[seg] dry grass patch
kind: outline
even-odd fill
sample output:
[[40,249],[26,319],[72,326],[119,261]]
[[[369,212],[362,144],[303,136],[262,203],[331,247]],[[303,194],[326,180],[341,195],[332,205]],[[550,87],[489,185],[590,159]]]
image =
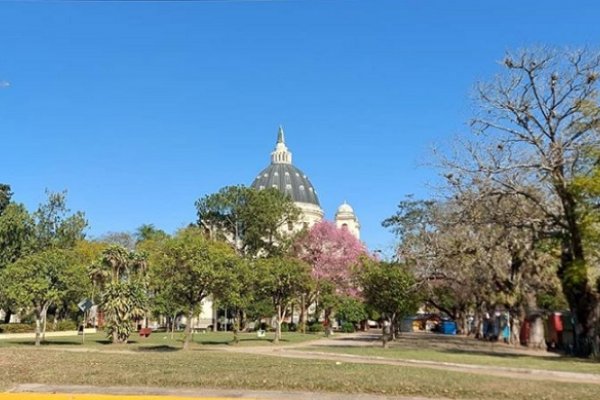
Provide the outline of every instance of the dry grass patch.
[[0,386],[6,389],[13,385],[23,383],[67,384],[105,386],[135,386],[256,389],[319,391],[353,393],[383,393],[391,395],[442,397],[461,399],[486,399],[509,398],[513,400],[528,399],[597,399],[600,395],[600,385],[576,384],[501,378],[474,374],[418,368],[344,363],[338,364],[333,361],[291,359],[258,355],[225,353],[198,348],[191,351],[155,351],[119,353],[66,351],[54,348],[22,348],[0,348]]
[[[318,344],[302,348],[305,350],[373,357],[379,357],[397,360],[414,360],[515,368],[520,368],[600,374],[600,362],[563,356],[553,353],[526,351],[522,348],[516,348],[500,343],[494,343],[477,340],[471,337],[436,335],[418,333],[410,334],[404,333],[386,349],[382,348],[380,342],[374,340],[365,346],[365,337],[359,337],[339,340],[339,345],[322,345]],[[362,340],[363,346],[352,345]]]

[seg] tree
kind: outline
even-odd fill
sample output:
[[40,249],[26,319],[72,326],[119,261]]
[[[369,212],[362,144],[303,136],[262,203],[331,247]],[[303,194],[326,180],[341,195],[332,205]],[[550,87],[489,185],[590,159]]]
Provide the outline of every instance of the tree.
[[[399,328],[398,324],[402,317],[409,315],[417,311],[421,298],[419,291],[419,286],[413,276],[404,265],[372,260],[367,258],[363,258],[363,265],[360,271],[360,280],[363,291],[363,295],[367,304],[371,306],[383,315],[389,320],[391,329],[391,338],[395,340],[395,335]],[[384,333],[384,347],[388,341]]]
[[[465,143],[466,156],[455,160],[446,160],[445,164],[448,169],[446,177],[454,192],[467,193],[473,185],[484,189],[478,196],[519,196],[535,206],[544,218],[542,226],[545,236],[560,239],[560,264],[556,272],[567,300],[578,321],[577,330],[590,351],[599,352],[598,320],[599,294],[590,281],[590,257],[585,251],[581,215],[582,207],[573,184],[574,176],[587,174],[594,164],[581,155],[599,146],[600,109],[597,104],[598,79],[600,68],[600,55],[586,50],[572,52],[542,49],[537,51],[527,50],[507,55],[504,60],[505,73],[492,82],[477,85],[478,111],[471,124],[478,137],[477,144]],[[539,224],[535,219],[525,218],[522,226]]]
[[233,249],[226,243],[206,238],[202,229],[191,227],[179,231],[173,238],[166,240],[162,253],[161,259],[155,266],[154,276],[162,280],[165,284],[163,293],[170,296],[170,300],[181,307],[187,318],[187,323],[185,329],[185,338],[183,348],[187,349],[191,340],[191,327],[194,316],[198,314],[203,301],[210,295],[229,284],[231,279],[231,273],[235,268],[238,259]]
[[306,319],[306,305],[314,302],[317,306],[317,313],[324,308],[327,323],[335,302],[330,301],[328,305],[322,301],[325,294],[332,300],[335,295],[356,295],[357,291],[352,279],[352,269],[357,263],[359,258],[367,252],[364,245],[346,229],[337,228],[333,223],[326,221],[321,221],[310,228],[310,230],[299,236],[293,245],[293,251],[296,256],[309,264],[315,284],[310,293],[308,293],[303,302],[302,316]]
[[7,265],[14,262],[21,257],[29,253],[32,249],[34,228],[33,221],[30,215],[22,204],[10,203],[4,209],[2,214],[0,214],[0,270]]
[[0,215],[2,214],[5,209],[11,201],[12,194],[10,185],[6,184],[0,184]]
[[219,305],[231,311],[233,318],[233,340],[236,345],[239,341],[239,332],[245,319],[246,312],[256,301],[258,288],[257,287],[257,271],[252,268],[252,264],[248,260],[240,258],[227,273],[228,280],[226,284],[218,286],[215,290],[215,300],[217,300]]
[[96,241],[107,244],[120,246],[130,251],[135,250],[136,244],[136,240],[135,236],[128,232],[107,232],[96,239]]
[[154,240],[168,237],[168,234],[162,230],[157,228],[152,224],[143,224],[137,228],[134,234],[135,239],[137,244],[138,243],[149,240]]
[[133,323],[145,316],[147,298],[146,291],[147,287],[146,272],[147,266],[145,255],[130,251],[120,246],[112,245],[104,250],[100,259],[97,263],[90,265],[89,274],[93,282],[100,290],[100,308],[105,315],[107,334],[114,344],[119,343],[126,343],[133,329]]
[[286,257],[272,257],[255,260],[255,266],[257,271],[259,294],[266,298],[270,299],[274,310],[276,314],[276,332],[274,342],[277,344],[281,338],[281,325],[285,318],[291,301],[305,290],[310,281],[310,267],[304,262],[298,259]]
[[354,286],[351,281],[351,269],[362,255],[366,255],[366,249],[362,243],[346,229],[337,228],[334,223],[327,221],[321,221],[313,226],[306,234],[298,238],[294,245],[295,254],[310,265],[312,276],[317,280],[327,280],[335,284],[337,290],[341,293],[349,294],[354,291]]
[[339,300],[339,304],[336,311],[336,318],[343,322],[350,323],[355,326],[362,321],[366,320],[368,317],[367,311],[363,302],[355,297],[349,296],[341,296]]
[[84,215],[80,210],[70,215],[71,210],[67,208],[66,201],[66,192],[56,193],[47,191],[48,199],[46,203],[40,205],[33,215],[35,223],[35,245],[37,250],[44,250],[50,248],[72,248],[80,240],[85,238],[84,231],[88,225]]
[[136,250],[148,255],[149,273],[149,292],[150,308],[153,314],[157,317],[165,316],[166,320],[167,332],[171,327],[171,337],[174,337],[175,324],[177,317],[183,313],[184,306],[179,299],[174,296],[173,290],[173,286],[170,281],[165,281],[162,272],[163,252],[166,242],[171,237],[161,230],[157,230],[151,225],[143,225],[137,229],[135,234],[136,242]]
[[4,289],[5,296],[13,306],[26,309],[33,308],[36,322],[36,332],[35,344],[39,347],[47,312],[49,307],[69,298],[75,298],[82,294],[85,287],[81,284],[86,278],[85,269],[72,252],[64,250],[47,250],[42,252],[22,258],[6,267],[0,276],[0,281]]
[[[3,190],[0,186],[0,202],[4,202],[0,206],[0,272],[8,265],[31,253],[33,246],[34,230],[33,220],[28,212],[22,204],[11,202],[6,203],[5,200],[10,200],[10,192],[5,189],[9,186],[5,185]],[[9,323],[12,313],[12,311],[4,293],[4,288],[0,285],[0,306],[5,312],[5,322]]]
[[[537,229],[523,229],[522,222],[525,218],[539,218],[539,213],[521,198],[504,196],[479,198],[472,193],[466,193],[444,202],[408,200],[401,202],[397,214],[384,221],[384,226],[388,226],[400,235],[401,241],[398,250],[398,258],[406,264],[422,283],[427,302],[457,321],[460,331],[467,331],[466,315],[475,314],[478,327],[483,312],[494,313],[497,305],[511,312],[515,344],[519,343],[519,327],[526,315],[539,312],[538,295],[555,291],[557,283],[552,274],[557,263],[553,254],[556,250],[556,241],[542,237]],[[539,344],[543,342],[543,336],[531,341]]]
[[278,254],[284,253],[287,236],[282,233],[281,227],[297,222],[299,211],[288,196],[273,188],[258,190],[241,186],[229,186],[222,189],[217,193],[206,196],[196,202],[198,225],[207,230],[213,238],[225,239],[231,243],[239,254],[244,256]]

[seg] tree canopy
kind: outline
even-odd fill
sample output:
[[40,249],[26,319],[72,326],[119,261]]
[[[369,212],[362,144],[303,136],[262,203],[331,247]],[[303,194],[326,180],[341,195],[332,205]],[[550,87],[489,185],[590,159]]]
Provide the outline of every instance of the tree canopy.
[[290,198],[276,189],[270,188],[262,190],[257,190],[241,186],[230,186],[222,188],[219,192],[205,196],[196,202],[198,225],[209,231],[212,237],[224,239],[233,244],[239,254],[246,255],[255,255],[261,252],[265,255],[276,254],[281,254],[285,249],[288,237],[282,233],[281,227],[296,223],[299,216],[299,211],[295,206]]

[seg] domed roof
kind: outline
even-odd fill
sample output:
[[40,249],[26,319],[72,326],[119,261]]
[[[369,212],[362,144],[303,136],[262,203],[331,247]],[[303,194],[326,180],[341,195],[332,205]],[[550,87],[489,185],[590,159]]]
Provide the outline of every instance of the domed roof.
[[312,184],[307,177],[302,171],[291,164],[271,164],[260,173],[253,182],[251,187],[255,189],[277,188],[282,192],[289,195],[294,202],[311,203],[320,206],[317,194]]
[[354,212],[353,208],[348,204],[345,202],[339,206],[337,210],[337,213],[349,213],[353,214]]
[[269,188],[276,188],[282,192],[289,195],[294,202],[308,203],[320,206],[316,191],[306,175],[299,169],[292,165],[292,154],[287,148],[285,144],[283,128],[280,126],[275,149],[271,154],[271,164],[259,173],[251,185],[252,188],[259,190]]

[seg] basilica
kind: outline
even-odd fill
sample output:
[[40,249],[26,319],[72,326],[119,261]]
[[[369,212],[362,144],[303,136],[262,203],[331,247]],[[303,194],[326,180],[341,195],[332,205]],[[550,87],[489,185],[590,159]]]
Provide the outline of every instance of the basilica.
[[[258,174],[251,185],[253,189],[261,190],[267,188],[276,188],[290,197],[301,212],[301,216],[296,226],[287,227],[291,232],[296,232],[304,228],[309,228],[324,218],[324,212],[321,207],[316,190],[306,175],[298,168],[292,164],[292,152],[286,147],[285,136],[282,126],[278,132],[275,148],[271,153],[271,163]],[[348,229],[358,240],[360,237],[360,224],[351,206],[345,202],[339,206],[335,215],[335,225],[342,229]]]

